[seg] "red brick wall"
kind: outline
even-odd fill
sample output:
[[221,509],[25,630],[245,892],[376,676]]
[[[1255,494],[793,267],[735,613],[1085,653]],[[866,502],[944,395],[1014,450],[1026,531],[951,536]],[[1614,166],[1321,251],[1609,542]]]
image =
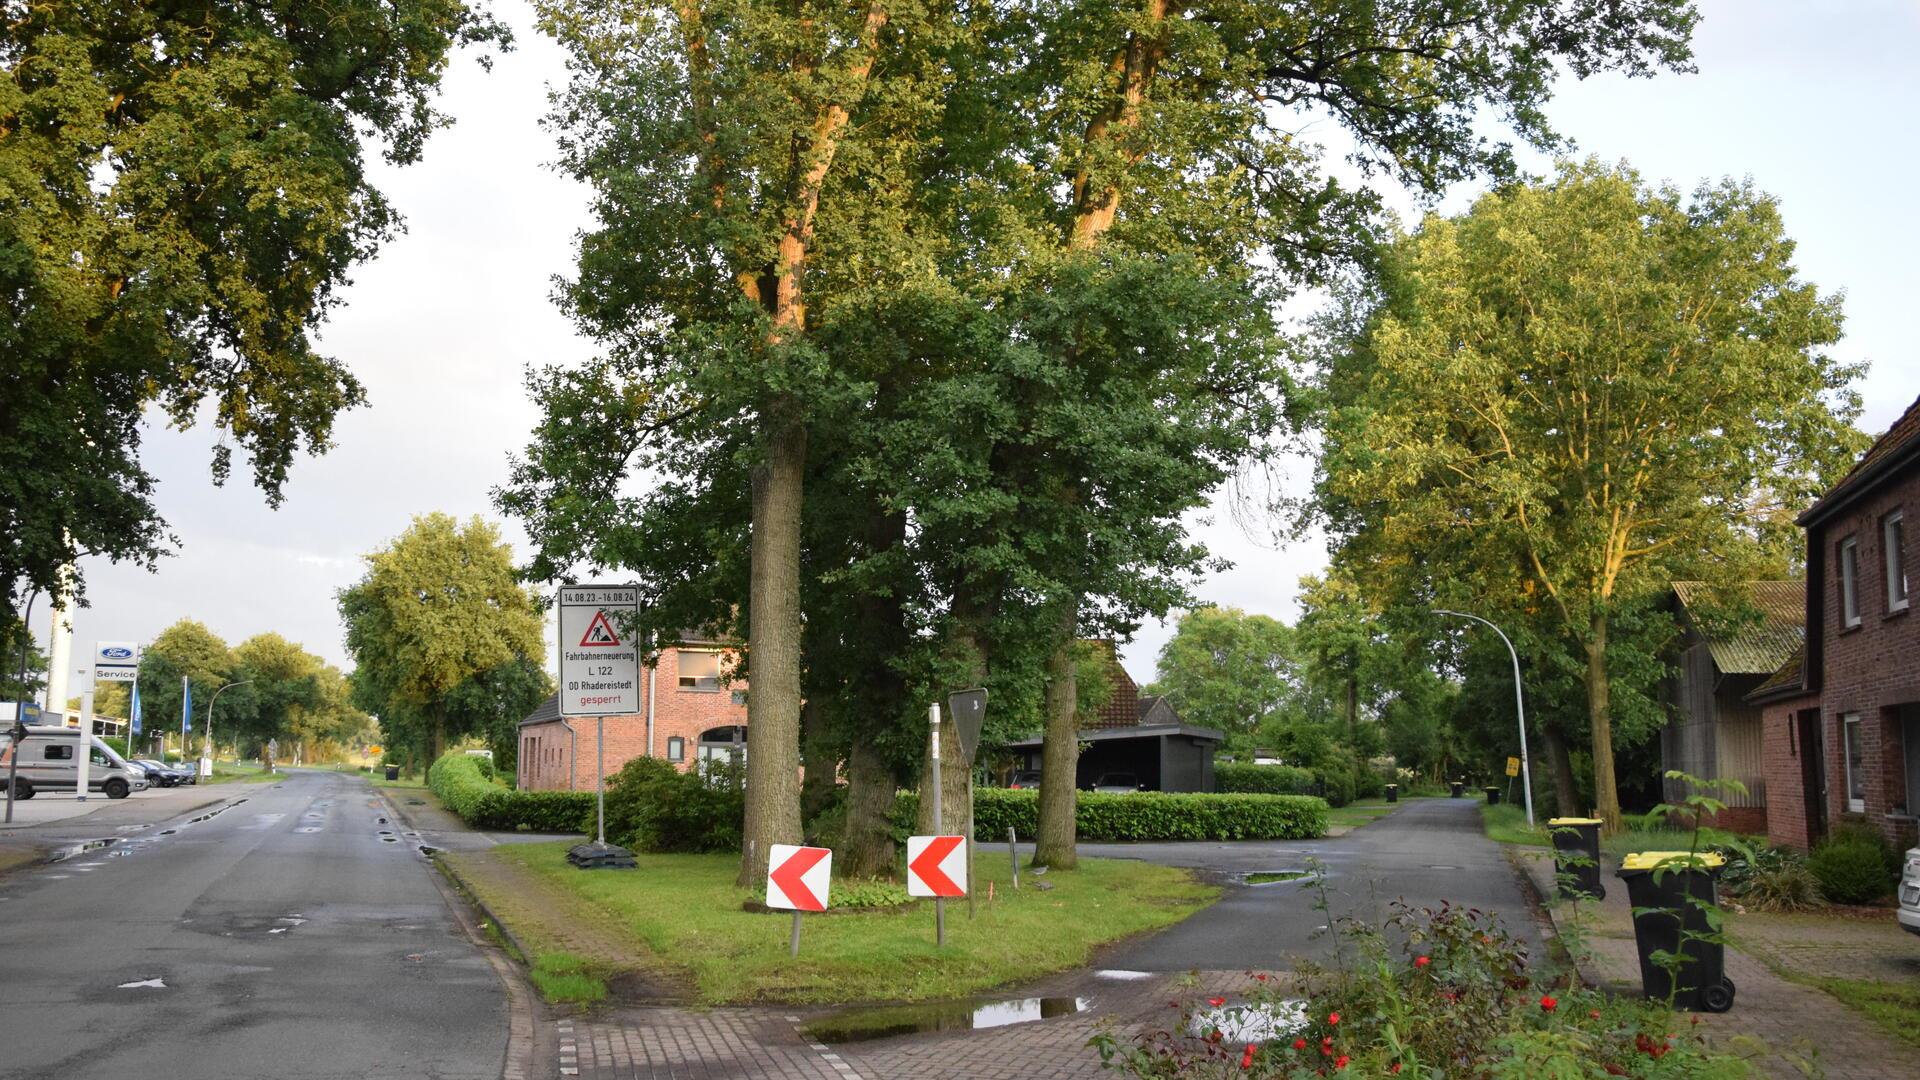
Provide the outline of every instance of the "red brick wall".
[[[696,766],[700,735],[713,728],[747,725],[745,703],[734,704],[734,694],[746,691],[745,680],[724,681],[717,693],[679,687],[681,648],[663,649],[656,671],[643,672],[642,713],[604,718],[606,775],[617,773],[631,758],[649,755],[668,760],[673,738],[682,740],[682,757],[675,763],[683,772]],[[522,727],[520,785],[527,790],[588,790],[594,789],[598,723],[592,718],[569,719],[574,735],[559,720]],[[649,748],[645,710],[646,697],[654,693],[654,731]],[[733,663],[730,654],[723,654],[722,673]]]
[[1811,695],[1765,705],[1762,715],[1763,758],[1768,795],[1766,833],[1770,844],[1806,849],[1811,845],[1807,827],[1806,801],[1809,796],[1803,782],[1802,760],[1796,724],[1800,711],[1819,707],[1819,699]]
[[[1824,564],[1823,594],[1812,608],[1821,612],[1823,654],[1820,704],[1826,739],[1830,821],[1863,820],[1895,839],[1909,832],[1907,824],[1887,819],[1897,805],[1910,810],[1896,707],[1920,701],[1920,614],[1912,610],[1888,612],[1882,518],[1895,509],[1905,510],[1905,563],[1909,580],[1920,580],[1920,547],[1913,538],[1920,525],[1920,470],[1908,469],[1905,475],[1810,531],[1809,544]],[[1860,714],[1861,757],[1866,780],[1864,813],[1849,813],[1842,716]],[[1839,543],[1851,535],[1857,541],[1860,626],[1849,629],[1842,626]]]

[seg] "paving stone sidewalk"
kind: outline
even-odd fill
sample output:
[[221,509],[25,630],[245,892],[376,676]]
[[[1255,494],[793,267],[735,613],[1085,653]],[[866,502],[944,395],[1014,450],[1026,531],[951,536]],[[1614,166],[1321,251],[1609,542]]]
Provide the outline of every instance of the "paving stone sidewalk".
[[[1741,1051],[1744,1036],[1763,1040],[1769,1052],[1757,1062],[1769,1076],[1798,1078],[1809,1075],[1809,1064],[1831,1080],[1912,1080],[1920,1075],[1920,1049],[1888,1037],[1873,1021],[1848,1008],[1823,991],[1782,979],[1757,956],[1763,949],[1747,940],[1757,926],[1766,939],[1781,944],[1782,924],[1771,918],[1749,916],[1738,919],[1732,936],[1739,945],[1726,952],[1725,972],[1738,988],[1734,1005],[1727,1014],[1697,1014],[1716,1046]],[[1626,885],[1611,873],[1616,866],[1609,862],[1604,879],[1608,896],[1599,905],[1585,905],[1581,917],[1589,960],[1582,965],[1582,976],[1610,991],[1637,994],[1642,990]],[[1903,949],[1908,947],[1897,927],[1876,936],[1870,923],[1850,928],[1825,925],[1827,937],[1848,935],[1859,948]],[[1514,851],[1541,896],[1552,896],[1554,888],[1552,860],[1545,850]],[[1873,973],[1856,970],[1845,977],[1874,978]],[[1562,908],[1558,913],[1564,934],[1569,914]]]

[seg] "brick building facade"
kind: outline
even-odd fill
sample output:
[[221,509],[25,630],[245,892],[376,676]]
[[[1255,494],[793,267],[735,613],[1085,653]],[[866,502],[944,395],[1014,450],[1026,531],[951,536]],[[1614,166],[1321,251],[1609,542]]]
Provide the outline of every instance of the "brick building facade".
[[1807,632],[1805,646],[1748,699],[1761,706],[1769,803],[1768,832],[1772,842],[1808,848],[1840,821],[1865,822],[1902,847],[1912,842],[1920,800],[1920,622],[1912,613],[1907,584],[1920,553],[1914,548],[1911,521],[1920,515],[1920,403],[1918,399],[1845,478],[1799,518],[1807,539]]
[[524,790],[592,790],[598,761],[610,777],[634,757],[649,756],[672,762],[684,772],[706,759],[744,759],[747,717],[745,680],[728,681],[735,654],[717,643],[689,641],[662,649],[657,661],[642,671],[642,708],[638,714],[604,718],[605,746],[603,759],[595,736],[602,723],[592,718],[560,718],[557,696],[550,697],[521,722],[517,786]]

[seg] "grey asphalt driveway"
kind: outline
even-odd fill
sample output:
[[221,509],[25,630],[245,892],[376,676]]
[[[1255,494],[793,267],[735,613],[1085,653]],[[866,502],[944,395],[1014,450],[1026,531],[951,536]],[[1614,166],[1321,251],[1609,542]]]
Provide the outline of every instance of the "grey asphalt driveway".
[[[1265,871],[1304,870],[1317,863],[1324,875],[1332,914],[1381,921],[1397,897],[1417,906],[1436,906],[1444,901],[1498,913],[1509,930],[1540,944],[1516,876],[1499,845],[1483,836],[1478,800],[1424,799],[1409,801],[1395,813],[1339,838],[1312,841],[1079,845],[1082,856],[1133,858],[1231,875]],[[1123,947],[1104,960],[1106,966],[1145,971],[1292,969],[1297,958],[1325,959],[1331,955],[1331,938],[1319,930],[1328,924],[1327,913],[1315,909],[1316,892],[1292,881],[1232,886],[1217,904],[1164,932]]]
[[114,1078],[417,1078],[491,1080],[502,1073],[508,1030],[505,992],[499,977],[451,916],[427,859],[362,780],[337,774],[294,772],[281,782],[228,789],[237,801],[170,822],[105,830],[118,841],[54,864],[19,869],[0,877],[0,1077]]

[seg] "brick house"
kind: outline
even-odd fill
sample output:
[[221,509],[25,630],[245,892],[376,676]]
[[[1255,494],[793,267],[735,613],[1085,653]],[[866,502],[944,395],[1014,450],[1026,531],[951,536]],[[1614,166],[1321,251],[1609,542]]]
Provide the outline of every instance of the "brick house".
[[1902,847],[1912,842],[1920,799],[1920,624],[1911,613],[1908,582],[1916,560],[1911,519],[1920,514],[1920,399],[1915,402],[1840,481],[1798,519],[1807,537],[1806,643],[1747,699],[1762,709],[1765,771],[1769,796],[1768,835],[1771,842],[1809,848],[1841,820],[1868,823]]
[[[1746,700],[1802,646],[1806,605],[1804,583],[1792,581],[1760,581],[1741,583],[1738,596],[1717,591],[1704,582],[1673,582],[1673,610],[1680,633],[1676,662],[1661,688],[1669,719],[1661,733],[1662,771],[1678,770],[1696,777],[1740,780],[1747,794],[1721,796],[1728,808],[1716,815],[1711,824],[1743,833],[1764,833],[1767,829],[1767,792],[1761,707]],[[1755,609],[1758,619],[1733,623],[1715,617],[1738,602]],[[1687,796],[1680,781],[1662,778],[1662,800],[1676,804]]]
[[[645,667],[642,674],[642,709],[638,714],[605,718],[605,775],[614,775],[633,757],[650,756],[669,761],[685,772],[710,759],[743,759],[746,749],[746,683],[726,678],[736,656],[734,649],[717,642],[690,638],[662,649],[654,664]],[[520,723],[520,749],[515,785],[524,790],[592,790],[595,780],[597,720],[590,718],[562,718],[558,712],[558,695],[549,697]]]

